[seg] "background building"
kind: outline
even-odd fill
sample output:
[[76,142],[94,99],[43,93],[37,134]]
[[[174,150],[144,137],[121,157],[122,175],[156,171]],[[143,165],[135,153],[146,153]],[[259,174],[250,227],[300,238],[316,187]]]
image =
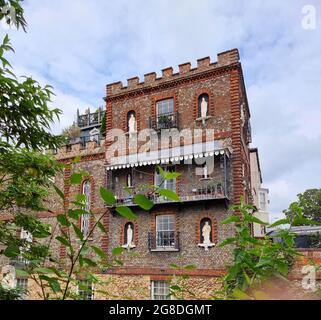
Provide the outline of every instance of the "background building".
[[[269,218],[269,197],[268,199],[269,190],[266,188],[262,188],[261,183],[262,185],[262,176],[259,158],[258,152],[258,148],[250,148],[251,174],[251,181],[252,191],[253,203],[256,207],[258,211],[254,213],[254,216],[267,223],[270,223]],[[253,225],[253,235],[257,237],[264,237],[266,233],[266,227],[255,223]]]

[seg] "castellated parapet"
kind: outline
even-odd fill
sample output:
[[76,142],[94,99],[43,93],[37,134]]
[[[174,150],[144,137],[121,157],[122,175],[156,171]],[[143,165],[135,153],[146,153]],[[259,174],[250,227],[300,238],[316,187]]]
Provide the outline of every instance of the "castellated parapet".
[[140,82],[139,76],[133,77],[127,80],[127,86],[123,86],[123,84],[121,81],[109,84],[106,86],[107,96],[111,96],[126,93],[131,91],[140,90],[150,87],[157,86],[166,82],[176,80],[183,78],[188,77],[204,72],[221,68],[226,67],[239,62],[239,53],[237,49],[234,49],[217,54],[217,61],[212,63],[211,64],[210,57],[205,57],[197,60],[197,68],[191,68],[191,64],[192,63],[188,62],[178,65],[179,71],[178,73],[173,73],[173,68],[169,67],[162,69],[162,77],[157,78],[156,72],[148,73],[144,75],[144,82]]
[[77,156],[83,157],[86,156],[91,156],[99,154],[103,154],[105,151],[105,147],[104,140],[101,140],[99,144],[95,141],[88,141],[84,146],[82,142],[62,146],[62,147],[57,150],[57,152],[51,152],[55,157],[58,160],[63,160],[73,158]]

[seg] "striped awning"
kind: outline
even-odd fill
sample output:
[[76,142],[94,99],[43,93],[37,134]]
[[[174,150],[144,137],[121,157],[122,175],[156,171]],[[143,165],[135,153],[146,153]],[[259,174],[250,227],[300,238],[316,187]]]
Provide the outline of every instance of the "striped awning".
[[171,164],[169,163],[177,164],[185,160],[216,156],[225,154],[229,157],[231,150],[230,148],[222,145],[221,140],[216,141],[212,141],[204,143],[200,143],[184,146],[153,151],[148,152],[144,153],[138,153],[132,154],[116,157],[109,159],[109,162],[106,167],[107,170],[112,170],[136,167],[141,166],[153,165],[162,164]]

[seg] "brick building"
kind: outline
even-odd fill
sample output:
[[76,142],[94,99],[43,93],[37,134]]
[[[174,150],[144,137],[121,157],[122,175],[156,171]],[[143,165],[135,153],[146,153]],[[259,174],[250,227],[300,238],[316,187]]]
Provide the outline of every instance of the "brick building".
[[[249,146],[251,141],[250,114],[238,49],[218,53],[216,62],[211,62],[209,57],[197,60],[197,67],[192,68],[190,63],[179,64],[177,73],[170,67],[162,70],[162,76],[158,78],[155,72],[144,75],[143,83],[136,77],[129,79],[126,87],[120,82],[108,84],[105,100],[106,104],[106,137],[103,141],[97,130],[103,117],[101,109],[97,114],[78,115],[78,124],[82,130],[82,139],[57,150],[56,159],[69,164],[75,156],[80,156],[80,162],[73,164],[74,169],[83,168],[91,174],[83,182],[80,188],[72,186],[66,182],[71,173],[70,169],[65,169],[63,176],[57,177],[55,183],[65,191],[65,207],[76,193],[84,193],[88,200],[88,205],[94,213],[109,212],[103,223],[108,231],[108,237],[97,232],[91,241],[100,242],[109,254],[114,247],[122,246],[128,249],[122,255],[123,265],[109,270],[98,276],[111,280],[110,288],[114,295],[144,299],[164,298],[168,291],[168,281],[175,275],[188,275],[187,284],[195,293],[197,298],[209,298],[213,290],[219,287],[219,277],[224,274],[225,266],[231,257],[228,247],[220,248],[217,244],[234,233],[232,225],[221,225],[221,221],[230,215],[229,205],[238,201],[242,195],[246,201],[252,202],[251,187],[250,151]],[[132,222],[115,213],[115,207],[105,207],[99,195],[99,186],[105,186],[117,196],[117,205],[129,205],[138,216],[137,220]],[[174,191],[180,196],[181,202],[171,201],[157,192],[149,193],[142,186],[159,184],[163,187]],[[133,195],[143,191],[156,203],[149,212],[141,210],[133,201]],[[182,174],[178,178],[161,182],[158,165],[166,172],[176,171]],[[84,217],[79,224],[85,234],[91,222],[90,217]],[[62,209],[57,206],[57,198],[53,195],[49,201],[58,214]],[[56,244],[61,260],[66,256],[65,248]],[[41,216],[49,222],[53,214],[45,213]],[[185,265],[195,265],[194,269],[184,269]],[[96,294],[95,299],[107,298]],[[172,269],[173,264],[180,266]]]

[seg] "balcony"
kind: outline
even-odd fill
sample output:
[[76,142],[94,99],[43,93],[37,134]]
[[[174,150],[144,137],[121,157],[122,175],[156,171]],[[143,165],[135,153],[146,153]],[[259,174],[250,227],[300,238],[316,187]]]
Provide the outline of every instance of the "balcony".
[[[180,184],[179,186],[180,192],[178,192],[181,202],[189,202],[207,200],[224,199],[228,199],[228,191],[223,182],[211,179],[202,179],[199,181],[194,183],[186,184]],[[135,194],[143,193],[151,200],[156,204],[163,203],[172,203],[175,202],[162,196],[156,193],[146,192],[142,192],[142,190],[138,190],[138,188],[133,187],[128,190],[120,189],[112,190],[116,197],[116,206],[124,205],[129,206],[137,206],[133,201]]]
[[179,251],[180,247],[179,238],[179,232],[169,231],[159,231],[161,232],[156,232],[156,234],[154,234],[150,232],[148,234],[148,246],[149,250],[154,252],[175,251]]
[[75,138],[69,139],[66,144],[67,145],[67,149],[69,148],[71,151],[71,146],[72,144],[81,143],[81,145],[84,149],[89,141],[96,141],[99,146],[101,142],[105,138],[100,134],[95,135],[97,134],[89,136],[91,135],[82,136]]
[[174,128],[178,128],[178,112],[174,113],[172,113],[164,114],[156,116],[156,119],[152,118],[150,118],[150,128],[156,130],[169,129]]
[[99,111],[91,113],[90,113],[78,116],[77,123],[78,127],[82,128],[96,125],[100,125],[102,121],[105,111]]

